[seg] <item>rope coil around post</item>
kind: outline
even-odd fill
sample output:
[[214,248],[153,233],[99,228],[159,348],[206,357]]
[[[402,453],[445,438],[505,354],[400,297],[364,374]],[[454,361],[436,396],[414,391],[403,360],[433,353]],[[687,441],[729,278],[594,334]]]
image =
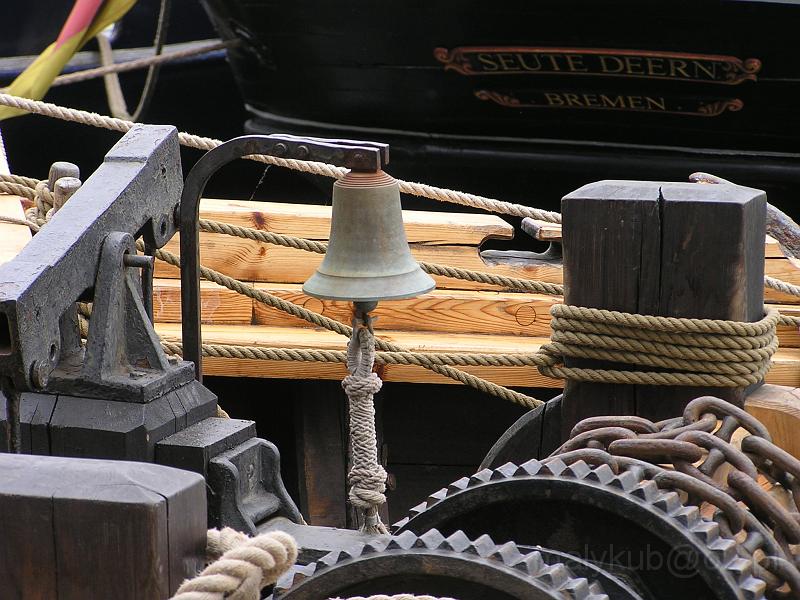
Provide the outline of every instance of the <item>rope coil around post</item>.
[[[781,316],[776,309],[768,309],[761,320],[753,323],[708,319],[679,318],[642,315],[567,305],[554,305],[551,310],[551,343],[542,347],[541,352],[552,361],[539,367],[541,374],[553,377],[600,383],[620,383],[644,385],[681,385],[727,387],[744,387],[761,381],[771,367],[771,358],[778,347],[776,328]],[[638,366],[647,366],[681,371],[676,373],[634,370],[573,368],[558,365],[565,357],[604,360]]]
[[375,424],[374,394],[382,388],[382,382],[373,369],[375,350],[375,342],[369,314],[356,303],[356,314],[353,320],[353,331],[347,347],[347,367],[349,373],[341,383],[348,397],[349,405],[349,430],[352,458],[352,464],[348,476],[350,503],[362,512],[364,521],[359,530],[366,533],[387,533],[387,529],[381,520],[378,511],[380,506],[386,502],[385,496],[387,473],[378,461],[377,438]]

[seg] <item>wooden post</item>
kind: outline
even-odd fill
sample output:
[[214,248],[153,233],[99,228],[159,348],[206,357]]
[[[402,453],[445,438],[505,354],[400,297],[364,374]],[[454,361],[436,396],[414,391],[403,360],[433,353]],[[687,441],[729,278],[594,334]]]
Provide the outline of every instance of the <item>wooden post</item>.
[[[602,181],[584,186],[562,199],[565,303],[650,315],[756,321],[763,316],[764,247],[766,198],[764,192],[739,186],[625,181]],[[744,390],[738,389],[592,384],[567,381],[562,404],[562,433],[567,434],[576,422],[588,416],[636,414],[657,420],[679,415],[689,399],[709,393],[743,406]],[[568,366],[604,367],[614,363],[569,359]]]

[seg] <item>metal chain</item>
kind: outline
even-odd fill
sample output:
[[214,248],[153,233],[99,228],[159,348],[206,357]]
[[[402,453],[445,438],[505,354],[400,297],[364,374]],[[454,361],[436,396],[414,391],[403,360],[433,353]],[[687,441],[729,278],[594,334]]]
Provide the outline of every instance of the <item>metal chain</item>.
[[[704,396],[689,402],[682,417],[655,422],[636,416],[614,416],[592,417],[579,422],[572,430],[568,440],[547,459],[582,460],[594,464],[606,464],[616,472],[640,467],[659,488],[679,491],[697,508],[707,505],[716,509],[714,519],[727,536],[741,540],[736,549],[744,558],[751,559],[757,552],[756,575],[764,580],[771,597],[786,597],[785,588],[790,589],[789,597],[800,598],[800,549],[794,545],[800,544],[800,460],[775,445],[763,424],[745,411],[719,398]],[[732,441],[732,435],[741,428],[749,434],[742,439],[740,449]],[[787,508],[775,498],[780,495],[790,498],[792,508]],[[772,485],[772,494],[762,487],[759,479],[765,479]]]

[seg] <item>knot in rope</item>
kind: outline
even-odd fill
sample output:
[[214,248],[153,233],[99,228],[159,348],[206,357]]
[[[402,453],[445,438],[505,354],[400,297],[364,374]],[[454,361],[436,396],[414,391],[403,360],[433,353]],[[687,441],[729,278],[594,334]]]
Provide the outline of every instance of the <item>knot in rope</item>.
[[[544,375],[600,383],[621,383],[647,385],[682,385],[728,387],[744,387],[761,381],[770,368],[772,356],[778,348],[776,329],[780,316],[777,310],[769,309],[761,320],[752,323],[722,320],[666,317],[644,315],[566,305],[554,305],[551,310],[551,342],[540,349],[548,360],[539,369]],[[577,368],[558,366],[565,357],[603,360],[632,365],[674,370],[680,372]]]
[[377,460],[377,440],[375,426],[375,411],[373,397],[381,388],[382,383],[377,374],[372,371],[375,354],[375,342],[368,313],[361,313],[353,319],[353,331],[347,349],[347,367],[349,373],[341,383],[348,397],[349,405],[349,422],[352,457],[352,465],[348,475],[348,481],[350,485],[349,498],[350,503],[363,512],[364,522],[360,531],[371,533],[386,533],[387,531],[378,514],[378,507],[386,502],[385,496],[387,473]]
[[251,538],[226,529],[221,532],[209,531],[208,547],[218,550],[229,543],[230,547],[195,578],[183,582],[172,600],[259,600],[262,588],[272,584],[295,563],[297,556],[297,547],[293,538],[284,532],[270,532]]

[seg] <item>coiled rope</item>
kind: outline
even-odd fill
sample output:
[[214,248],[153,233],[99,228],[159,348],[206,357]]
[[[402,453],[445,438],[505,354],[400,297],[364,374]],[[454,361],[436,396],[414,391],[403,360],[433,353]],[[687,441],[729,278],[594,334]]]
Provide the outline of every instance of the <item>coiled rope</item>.
[[[551,222],[561,222],[561,217],[559,213],[492,199],[485,197],[417,183],[398,180],[401,192],[413,195],[519,217],[526,217]],[[6,106],[45,116],[125,133],[135,124],[131,121],[102,115],[96,113],[63,107],[53,104],[12,95],[0,93],[0,105]],[[285,159],[261,155],[251,155],[246,158],[303,172],[335,178],[341,178],[347,173],[346,169],[320,162]],[[220,145],[223,141],[181,132],[178,135],[181,145],[207,151]]]

